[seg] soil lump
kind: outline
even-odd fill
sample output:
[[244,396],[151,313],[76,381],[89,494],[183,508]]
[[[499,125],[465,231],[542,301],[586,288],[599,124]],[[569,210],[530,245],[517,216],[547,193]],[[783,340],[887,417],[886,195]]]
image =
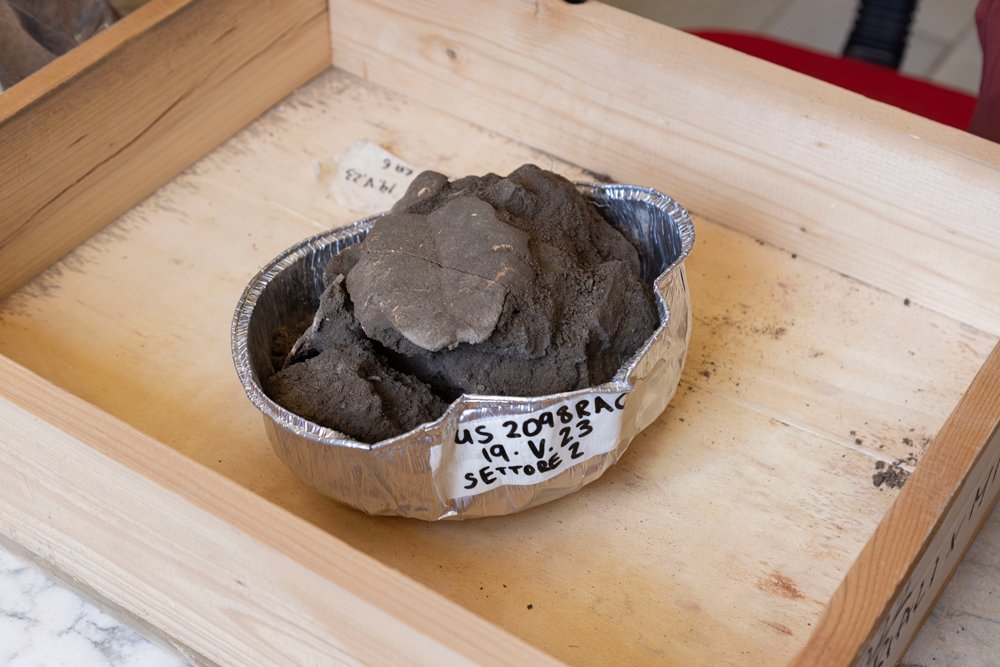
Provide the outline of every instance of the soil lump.
[[651,287],[639,279],[639,254],[632,242],[610,225],[567,179],[527,164],[504,178],[494,174],[451,180],[433,171],[420,174],[389,213],[376,221],[364,242],[350,246],[331,260],[324,273],[324,291],[315,317],[267,385],[268,394],[279,404],[309,420],[369,443],[395,436],[442,415],[450,401],[464,393],[534,396],[581,389],[608,381],[653,332],[659,321]]
[[345,345],[332,345],[317,356],[289,366],[268,380],[268,388],[272,395],[281,397],[280,404],[299,416],[370,443],[389,438],[417,427],[427,419],[427,415],[441,415],[448,404],[430,391],[427,386],[412,377],[395,370],[366,341]]

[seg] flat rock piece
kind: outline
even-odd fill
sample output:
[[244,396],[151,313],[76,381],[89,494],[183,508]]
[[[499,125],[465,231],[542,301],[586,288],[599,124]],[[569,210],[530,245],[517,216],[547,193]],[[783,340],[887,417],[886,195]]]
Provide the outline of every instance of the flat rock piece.
[[501,221],[493,207],[473,194],[451,200],[428,215],[396,214],[385,217],[364,242],[365,253],[348,275],[348,289],[356,305],[355,313],[367,335],[378,338],[380,330],[391,328],[422,349],[433,351],[455,348],[459,343],[481,343],[493,333],[510,289],[528,290],[536,280],[537,268],[528,248],[528,235]]

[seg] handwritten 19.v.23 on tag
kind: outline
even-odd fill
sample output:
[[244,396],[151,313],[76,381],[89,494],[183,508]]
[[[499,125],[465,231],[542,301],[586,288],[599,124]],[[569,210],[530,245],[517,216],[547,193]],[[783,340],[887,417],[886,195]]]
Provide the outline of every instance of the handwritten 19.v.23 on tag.
[[615,449],[627,393],[575,397],[553,406],[514,417],[509,416],[468,421],[459,424],[454,437],[442,444],[431,447],[430,460],[434,481],[439,497],[450,500],[475,495],[501,486],[535,484],[551,478],[572,466]]
[[333,158],[338,167],[330,182],[330,190],[340,205],[366,215],[387,211],[404,193],[412,180],[423,170],[402,160],[365,138],[354,143],[347,150]]

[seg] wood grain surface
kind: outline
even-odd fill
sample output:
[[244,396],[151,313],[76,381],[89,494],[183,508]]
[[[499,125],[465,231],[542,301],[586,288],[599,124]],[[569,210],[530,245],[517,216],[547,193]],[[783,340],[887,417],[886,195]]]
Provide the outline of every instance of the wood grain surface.
[[842,665],[871,667],[898,662],[919,626],[932,607],[1000,495],[1000,484],[997,480],[1000,455],[1000,345],[991,354],[951,416],[834,595],[811,640],[791,664],[795,667],[816,667]]
[[558,0],[478,1],[456,5],[443,0],[331,0],[333,63],[369,80],[623,182],[642,182],[675,194],[697,214],[722,223],[995,334],[1000,334],[1000,231],[994,219],[1000,203],[1000,146],[593,1],[574,6]]
[[17,543],[20,552],[62,581],[135,624],[140,630],[194,665],[442,665],[559,664],[553,660],[381,564],[6,359],[0,358],[0,531],[4,544]]
[[[229,321],[243,287],[261,265],[303,237],[358,217],[331,199],[332,157],[366,137],[411,163],[451,174],[508,172],[527,160],[577,179],[593,179],[593,174],[347,73],[331,69],[310,83],[0,304],[0,353],[168,447],[134,468],[139,477],[175,473],[180,461],[213,476],[169,488],[197,505],[221,475],[227,495],[210,512],[227,524],[238,513],[249,523],[287,522],[298,530],[315,529],[358,556],[329,566],[357,582],[359,599],[378,600],[395,586],[396,573],[435,592],[433,613],[414,602],[405,610],[375,604],[406,625],[431,615],[441,625],[473,626],[466,612],[569,665],[657,665],[782,664],[804,646],[825,606],[898,493],[871,485],[876,461],[922,455],[996,342],[997,337],[738,232],[739,219],[712,222],[696,217],[698,243],[687,265],[696,322],[679,395],[661,418],[635,440],[620,464],[576,495],[518,515],[481,521],[433,524],[368,516],[335,505],[301,485],[271,453],[259,415],[242,391],[229,355]],[[227,603],[232,583],[224,567],[208,570],[176,623],[154,615],[148,601],[190,566],[179,562],[153,583],[119,572],[114,536],[76,532],[66,538],[23,517],[14,539],[81,580],[101,579],[100,592],[211,660],[230,665],[251,654],[262,664],[281,664],[248,652],[256,641],[200,608]],[[196,535],[163,558],[182,561],[195,547],[197,563],[227,558],[233,546]],[[103,553],[93,575],[76,571],[80,546]],[[291,647],[312,646],[310,633],[281,626],[281,640]],[[491,647],[500,635],[476,625],[467,642]],[[193,510],[181,514],[199,530],[226,532]],[[254,538],[296,561],[299,541],[280,547],[263,534]],[[204,625],[225,627],[235,649],[207,637]],[[499,664],[538,664],[524,654],[497,652]],[[260,587],[276,585],[264,568],[245,573]],[[271,593],[246,592],[247,605],[266,607]],[[7,431],[5,445],[21,458],[18,436]],[[24,466],[17,457],[4,472],[14,480]],[[142,558],[167,548],[158,541]]]
[[291,0],[279,3],[208,0],[154,0],[0,95],[0,253],[0,295],[8,294],[251,121],[278,99],[329,66],[329,43],[326,4],[320,0]]

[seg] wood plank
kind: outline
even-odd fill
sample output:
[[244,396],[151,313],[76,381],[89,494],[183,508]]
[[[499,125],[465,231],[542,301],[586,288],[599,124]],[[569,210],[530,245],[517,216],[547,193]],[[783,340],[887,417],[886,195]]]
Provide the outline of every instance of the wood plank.
[[987,331],[1000,335],[1000,231],[994,223],[1000,200],[1000,146],[606,6],[594,1],[574,6],[555,0],[481,1],[459,7],[443,0],[332,0],[331,19],[334,64],[380,84],[622,182],[640,183],[671,192],[697,214],[723,223]]
[[929,612],[1000,495],[1000,482],[996,481],[1000,463],[1000,346],[996,347],[887,514],[834,595],[809,643],[791,664],[797,667],[818,667],[840,665],[867,667],[897,663]]
[[560,664],[542,653],[392,570],[6,359],[0,357],[0,535],[31,553],[31,560],[106,606],[127,612],[142,631],[149,627],[181,657],[195,665],[441,665]]
[[155,0],[0,95],[0,211],[0,248],[6,259],[0,266],[0,295],[7,295],[256,117],[276,100],[329,66],[329,44],[326,4],[320,0],[291,0],[283,3],[233,2],[214,0]]
[[997,555],[1000,551],[1000,512],[994,507],[936,601],[900,661],[904,665],[932,665],[939,661],[970,667],[988,667],[995,660],[996,642],[982,640],[994,636],[997,623],[997,609],[993,599],[994,592],[1000,590],[1000,572],[995,565]]
[[236,300],[253,273],[279,251],[323,227],[344,224],[356,216],[329,197],[330,158],[365,136],[412,162],[456,175],[510,170],[528,160],[582,179],[581,169],[338,70],[329,70],[0,304],[0,353],[196,461],[547,653],[571,665],[661,664],[668,658],[691,666],[788,660],[802,647],[824,605],[897,494],[871,484],[875,460],[923,454],[923,438],[933,437],[995,343],[996,338],[704,219],[696,219],[699,243],[687,264],[696,324],[681,391],[666,415],[647,430],[605,478],[556,503],[514,516],[459,524],[436,524],[371,517],[334,505],[301,485],[275,458],[265,438],[260,416],[243,394],[229,356],[229,326]]

